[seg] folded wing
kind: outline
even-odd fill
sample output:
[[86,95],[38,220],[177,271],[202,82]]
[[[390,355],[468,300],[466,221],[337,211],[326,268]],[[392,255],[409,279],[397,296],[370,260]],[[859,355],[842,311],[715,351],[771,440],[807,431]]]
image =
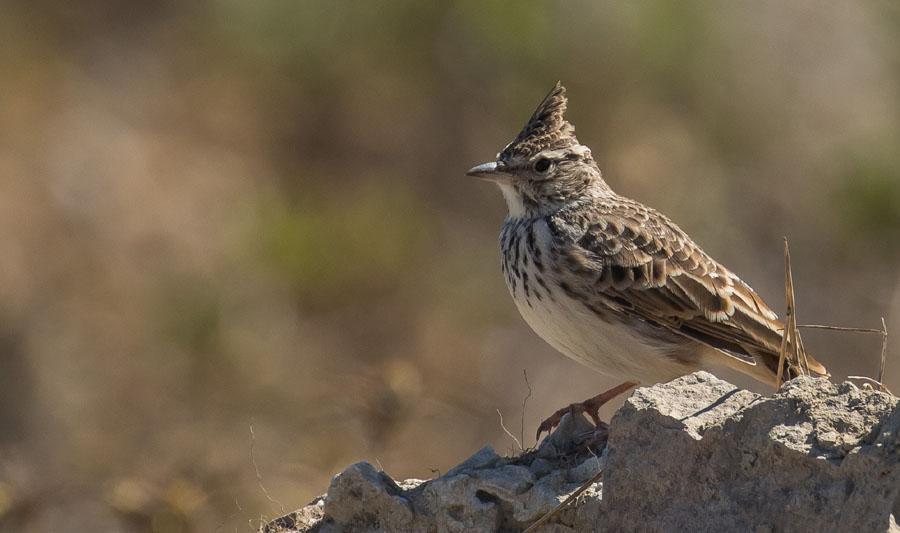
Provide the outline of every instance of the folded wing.
[[[776,375],[782,341],[781,326],[777,316],[751,288],[734,274],[706,254],[678,227],[662,215],[638,203],[620,198],[608,205],[598,201],[584,232],[573,245],[564,250],[571,268],[580,273],[607,305],[707,345],[747,365],[761,365],[769,370],[772,377]],[[809,356],[810,371],[827,376],[825,367]],[[785,377],[796,375],[796,369],[786,368]],[[760,372],[750,372],[759,378]]]

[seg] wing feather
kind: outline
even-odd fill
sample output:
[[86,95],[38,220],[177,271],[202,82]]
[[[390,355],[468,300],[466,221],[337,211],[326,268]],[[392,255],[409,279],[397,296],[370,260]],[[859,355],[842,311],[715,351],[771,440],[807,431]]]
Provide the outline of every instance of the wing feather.
[[[636,202],[619,197],[615,202],[598,201],[584,232],[567,250],[570,266],[587,280],[602,302],[616,302],[617,307],[645,321],[656,324],[714,348],[748,365],[762,364],[775,374],[782,340],[778,318],[750,286],[706,254],[677,226],[662,215]],[[811,369],[826,374],[825,367],[811,358]]]

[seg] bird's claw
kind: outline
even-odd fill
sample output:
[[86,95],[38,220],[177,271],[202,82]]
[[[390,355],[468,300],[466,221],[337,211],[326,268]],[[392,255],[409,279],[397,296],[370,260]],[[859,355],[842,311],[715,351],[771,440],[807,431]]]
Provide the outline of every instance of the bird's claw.
[[545,432],[550,433],[552,429],[559,425],[562,418],[565,414],[570,413],[574,416],[583,413],[587,415],[598,428],[601,424],[599,417],[599,409],[606,403],[617,396],[638,385],[636,382],[625,382],[617,386],[580,403],[574,403],[555,412],[541,423],[538,428],[536,434],[536,440],[540,440],[541,435]]

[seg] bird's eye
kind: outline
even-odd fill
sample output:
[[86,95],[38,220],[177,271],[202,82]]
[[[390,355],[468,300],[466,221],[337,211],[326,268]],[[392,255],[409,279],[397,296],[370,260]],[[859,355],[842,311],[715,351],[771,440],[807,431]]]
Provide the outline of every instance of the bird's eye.
[[542,158],[537,160],[534,164],[534,168],[536,172],[540,173],[544,173],[549,169],[551,165],[551,161],[546,158]]

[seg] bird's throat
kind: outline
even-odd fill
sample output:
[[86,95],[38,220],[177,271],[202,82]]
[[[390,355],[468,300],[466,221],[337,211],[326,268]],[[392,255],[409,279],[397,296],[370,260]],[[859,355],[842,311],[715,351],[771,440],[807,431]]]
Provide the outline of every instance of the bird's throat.
[[511,218],[522,218],[526,216],[526,210],[523,198],[520,192],[510,183],[497,183],[507,204],[510,219]]

